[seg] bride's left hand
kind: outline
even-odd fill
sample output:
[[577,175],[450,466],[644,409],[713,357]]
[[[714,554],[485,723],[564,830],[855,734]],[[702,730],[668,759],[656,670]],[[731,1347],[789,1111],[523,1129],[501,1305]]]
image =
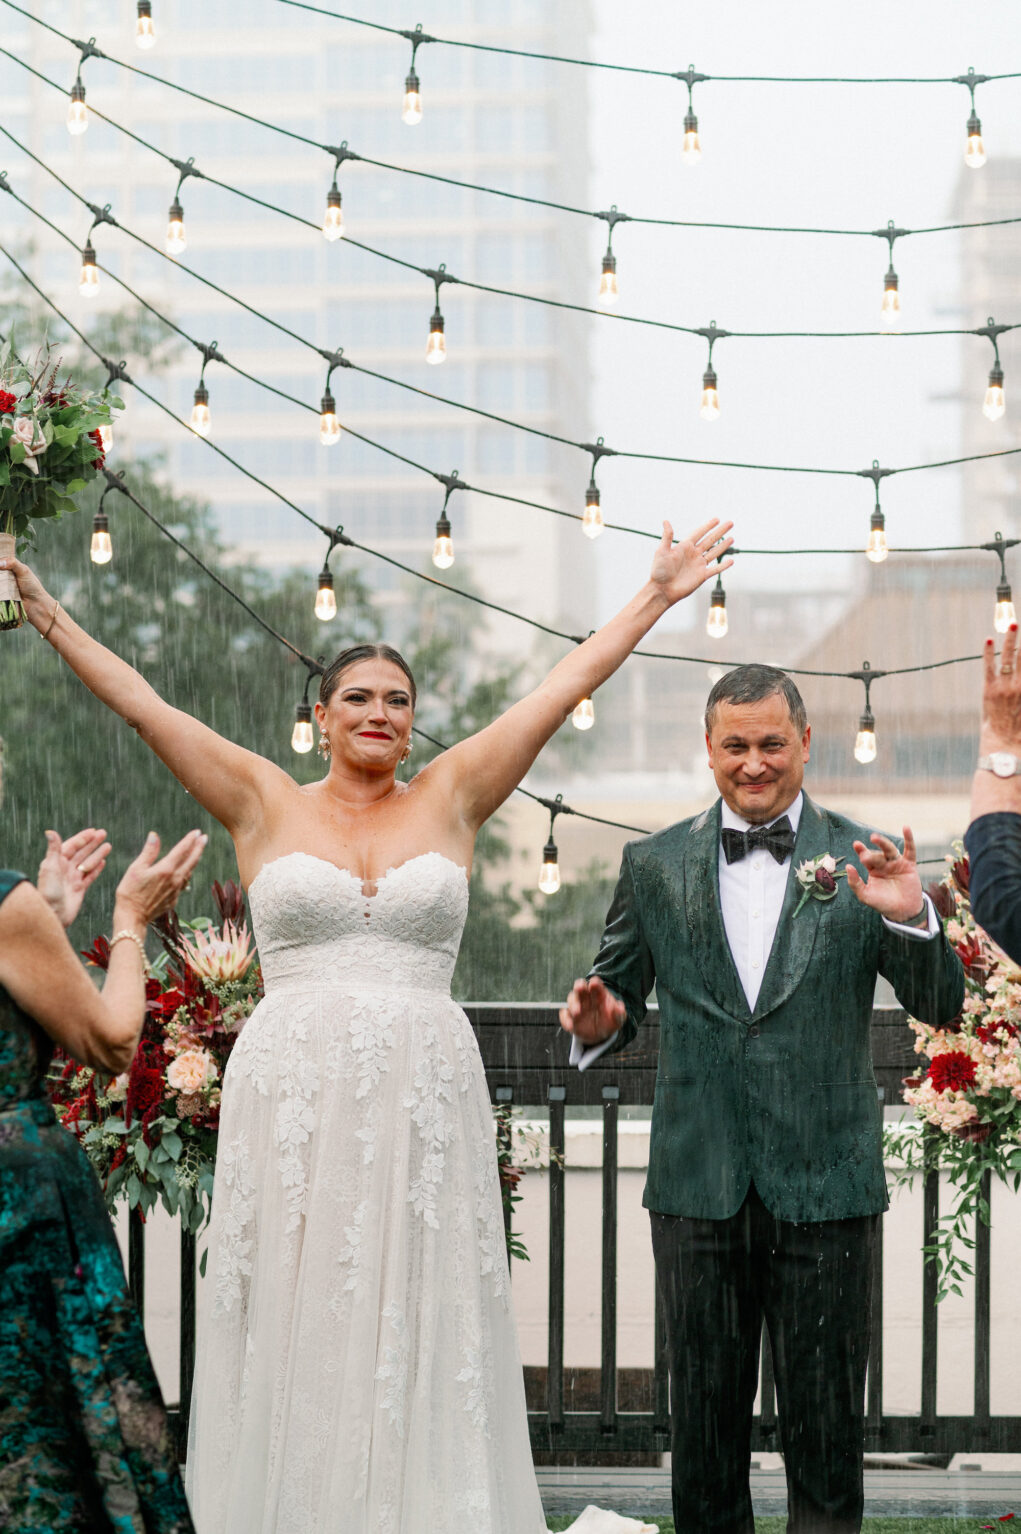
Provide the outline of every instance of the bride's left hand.
[[672,605],[689,595],[706,581],[733,565],[733,558],[721,558],[733,544],[733,538],[727,536],[734,523],[715,518],[693,531],[689,536],[674,543],[672,526],[668,521],[663,523],[663,538],[654,556],[649,579],[659,587],[668,604]]
[[46,831],[47,851],[39,869],[37,888],[65,928],[70,926],[80,909],[85,892],[103,870],[111,848],[104,829],[86,828],[62,842],[56,831]]

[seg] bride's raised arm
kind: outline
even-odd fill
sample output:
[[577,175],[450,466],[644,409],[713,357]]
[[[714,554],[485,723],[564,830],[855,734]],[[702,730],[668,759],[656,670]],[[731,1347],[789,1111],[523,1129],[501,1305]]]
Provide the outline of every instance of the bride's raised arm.
[[15,574],[28,619],[51,644],[90,691],[131,726],[165,764],[200,805],[211,813],[233,836],[256,818],[261,800],[275,778],[287,776],[271,762],[227,740],[185,712],[168,704],[131,665],[84,632],[45,589],[32,570],[15,558],[1,563]]
[[446,775],[447,789],[461,818],[475,831],[505,800],[529,770],[541,750],[582,699],[589,696],[614,673],[664,612],[734,562],[723,556],[734,540],[727,536],[733,523],[711,520],[675,544],[671,525],[665,522],[663,539],[655,553],[648,581],[624,609],[556,665],[540,685],[483,730],[444,753],[428,768],[429,774]]

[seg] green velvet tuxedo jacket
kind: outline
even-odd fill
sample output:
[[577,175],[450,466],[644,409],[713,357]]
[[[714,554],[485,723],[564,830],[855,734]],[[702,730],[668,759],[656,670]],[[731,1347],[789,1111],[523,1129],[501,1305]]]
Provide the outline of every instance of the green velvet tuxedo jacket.
[[635,1037],[654,983],[660,1009],[660,1049],[644,1205],[661,1213],[723,1220],[738,1211],[752,1182],[769,1211],[785,1221],[817,1221],[878,1213],[887,1207],[879,1106],[870,1053],[870,1030],[876,974],[884,974],[909,1014],[937,1025],[960,1011],[965,986],[960,962],[941,933],[926,941],[896,934],[840,880],[835,897],[825,902],[809,899],[798,914],[797,864],[825,853],[851,859],[855,839],[867,843],[871,829],[817,806],[805,795],[780,918],[755,1007],[750,1009],[729,948],[721,914],[719,880],[720,802],[698,816],[628,845],[594,970],[626,1006],[626,1019],[611,1049],[622,1049]]

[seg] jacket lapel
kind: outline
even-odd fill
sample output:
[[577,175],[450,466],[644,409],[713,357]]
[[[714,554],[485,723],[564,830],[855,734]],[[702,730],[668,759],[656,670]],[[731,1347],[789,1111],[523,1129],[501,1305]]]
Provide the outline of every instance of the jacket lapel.
[[[795,872],[801,863],[828,852],[829,825],[825,814],[805,793],[795,846],[790,862],[785,896],[755,1009],[755,1015],[760,1016],[783,1004],[801,983],[809,964],[825,902],[808,898],[795,920],[794,913],[802,896]],[[838,883],[838,898],[846,894]]]
[[722,916],[719,884],[720,800],[694,822],[687,837],[683,861],[686,917],[691,944],[707,989],[722,1009],[732,1017],[744,1019],[750,1017],[750,1010],[728,944]]

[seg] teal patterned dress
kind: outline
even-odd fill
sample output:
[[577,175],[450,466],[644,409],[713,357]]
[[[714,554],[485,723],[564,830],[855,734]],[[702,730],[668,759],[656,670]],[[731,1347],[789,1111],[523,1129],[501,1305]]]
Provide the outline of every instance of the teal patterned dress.
[[[72,1135],[56,1121],[42,1081],[53,1048],[46,1036],[0,986],[0,1530],[15,1534],[194,1534],[172,1447],[166,1416],[138,1317],[130,1301],[118,1247],[91,1165]],[[24,877],[0,870],[0,902]]]

